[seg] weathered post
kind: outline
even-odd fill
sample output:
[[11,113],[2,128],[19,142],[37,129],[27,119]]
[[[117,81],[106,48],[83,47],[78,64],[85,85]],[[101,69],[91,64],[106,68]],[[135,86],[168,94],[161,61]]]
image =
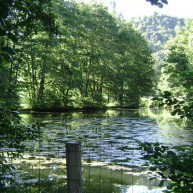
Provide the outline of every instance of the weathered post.
[[66,157],[67,175],[67,192],[70,193],[82,193],[82,176],[81,159],[81,144],[78,142],[72,142],[66,144]]

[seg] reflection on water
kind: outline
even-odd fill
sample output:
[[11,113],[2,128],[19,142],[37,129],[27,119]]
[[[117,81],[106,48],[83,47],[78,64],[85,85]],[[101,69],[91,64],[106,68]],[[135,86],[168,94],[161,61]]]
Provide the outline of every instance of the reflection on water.
[[[41,152],[38,154],[41,156],[53,157],[57,154],[58,157],[65,157],[64,146],[65,143],[71,141],[81,141],[83,147],[82,150],[82,155],[84,160],[100,161],[100,162],[111,163],[118,165],[130,166],[131,165],[140,166],[146,163],[142,158],[142,150],[140,150],[138,142],[158,142],[170,145],[178,145],[187,143],[191,140],[193,135],[191,131],[185,130],[177,125],[172,117],[165,119],[157,114],[157,117],[150,117],[142,111],[111,111],[92,113],[81,113],[83,112],[75,113],[51,114],[43,114],[23,115],[23,118],[28,122],[39,122],[43,123],[43,137],[41,140],[40,148]],[[28,144],[33,147],[35,146],[34,142],[29,142]],[[58,146],[61,149],[58,151]]]
[[[65,143],[70,141],[81,141],[82,147],[82,158],[85,164],[89,164],[89,168],[84,170],[86,176],[85,178],[89,177],[89,186],[90,184],[90,179],[96,185],[97,180],[100,176],[98,187],[101,187],[101,178],[107,174],[109,174],[112,184],[121,184],[121,193],[128,193],[132,192],[137,193],[154,193],[162,192],[160,188],[154,188],[158,185],[156,181],[153,186],[149,186],[148,179],[139,183],[141,177],[134,175],[138,172],[145,172],[142,166],[146,163],[143,159],[143,152],[139,147],[138,142],[158,142],[170,145],[177,145],[189,143],[193,136],[193,132],[190,130],[184,130],[177,120],[165,113],[165,118],[158,112],[143,110],[129,110],[119,111],[111,110],[111,111],[87,113],[87,112],[68,113],[52,114],[47,113],[35,114],[22,114],[23,120],[27,123],[41,123],[43,130],[43,135],[40,140],[27,142],[29,160],[37,161],[36,165],[45,169],[46,165],[52,170],[46,173],[47,176],[62,175],[60,169],[66,164],[63,161],[65,157]],[[94,165],[94,163],[102,163],[98,170]],[[37,172],[34,164],[31,164],[32,170]],[[112,187],[109,187],[109,193],[112,193]],[[146,176],[141,174],[143,179],[147,178],[147,173]],[[106,178],[102,179],[104,183]],[[128,172],[128,168],[133,170],[129,171]],[[121,166],[121,170],[117,168]],[[98,174],[96,179],[95,174]]]

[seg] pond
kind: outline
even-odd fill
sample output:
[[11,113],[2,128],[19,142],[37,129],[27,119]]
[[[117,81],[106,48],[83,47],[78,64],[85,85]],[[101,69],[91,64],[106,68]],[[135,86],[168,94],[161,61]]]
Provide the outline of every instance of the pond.
[[43,132],[40,134],[40,138],[35,141],[30,141],[26,142],[26,151],[23,158],[17,161],[16,165],[18,165],[19,171],[17,175],[17,181],[26,185],[39,183],[38,189],[43,191],[44,184],[42,179],[47,179],[46,183],[55,182],[52,192],[60,192],[61,187],[66,186],[65,157],[65,143],[70,142],[77,141],[81,142],[82,148],[83,172],[83,177],[84,193],[89,192],[95,193],[99,192],[110,193],[114,192],[127,193],[133,192],[138,193],[157,193],[163,191],[158,186],[160,180],[149,181],[148,170],[143,166],[147,163],[143,158],[143,152],[139,147],[139,142],[159,142],[168,145],[175,145],[190,144],[193,136],[193,131],[182,128],[185,126],[173,117],[167,112],[161,112],[158,110],[141,109],[137,110],[123,110],[112,110],[92,112],[45,113],[22,114],[23,121],[28,124],[33,123],[40,124]]

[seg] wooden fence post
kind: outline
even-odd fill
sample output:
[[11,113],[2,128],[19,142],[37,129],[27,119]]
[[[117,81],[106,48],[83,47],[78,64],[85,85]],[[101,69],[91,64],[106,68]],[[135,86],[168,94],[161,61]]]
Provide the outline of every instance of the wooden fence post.
[[67,192],[70,193],[82,193],[82,175],[81,158],[81,144],[78,142],[72,142],[66,144],[66,157],[67,175]]

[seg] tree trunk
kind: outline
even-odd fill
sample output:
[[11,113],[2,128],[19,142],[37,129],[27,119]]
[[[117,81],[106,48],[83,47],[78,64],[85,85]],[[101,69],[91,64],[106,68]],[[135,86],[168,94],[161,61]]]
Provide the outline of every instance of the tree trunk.
[[44,90],[45,84],[45,73],[46,75],[45,70],[46,65],[46,61],[44,58],[42,67],[41,71],[41,75],[39,89],[38,94],[37,101],[41,101],[43,97]]

